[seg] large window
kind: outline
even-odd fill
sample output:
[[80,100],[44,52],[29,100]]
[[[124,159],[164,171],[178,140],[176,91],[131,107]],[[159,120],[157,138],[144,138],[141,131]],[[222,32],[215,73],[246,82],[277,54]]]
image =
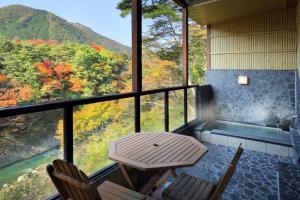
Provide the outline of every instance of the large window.
[[183,90],[177,90],[169,93],[169,121],[170,131],[172,131],[181,126],[184,125],[184,94]]
[[62,158],[63,139],[62,136],[61,123],[64,121],[58,122],[62,117],[62,111],[60,108],[59,110],[55,110],[4,118],[0,119],[1,128],[0,133],[0,199],[6,200],[21,199],[44,199],[56,193],[56,191],[46,171],[46,165],[56,158]]
[[39,1],[4,0],[0,2],[0,103],[0,107],[6,107],[53,101],[73,99],[110,94],[127,92],[131,91],[131,35],[130,14],[126,17],[120,16],[121,11],[117,7],[119,0],[109,1],[105,3],[91,0],[83,1],[77,1],[65,0],[56,5],[51,0]]
[[81,106],[75,108],[74,117],[74,163],[87,174],[90,174],[102,168],[112,162],[108,157],[109,142],[129,134],[134,134],[134,114],[133,110],[134,106],[134,102],[132,98],[129,99],[125,99],[113,101],[92,104]]
[[143,16],[143,25],[142,36],[143,40],[142,47],[143,81],[143,90],[155,89],[182,85],[181,48],[182,50],[182,19],[181,8],[171,0],[163,1],[144,1],[143,8],[144,15]]
[[[123,0],[97,1],[92,0],[80,1],[66,0],[54,2],[50,0],[37,1],[31,0],[2,0],[0,4],[0,109],[9,107],[40,104],[120,93],[131,92],[131,9],[118,6]],[[63,109],[23,115],[0,119],[0,199],[43,199],[56,193],[44,167],[56,158],[63,158],[61,150],[63,146]],[[74,107],[74,161],[82,169],[89,174],[101,168],[110,162],[107,157],[107,146],[110,141],[134,131],[133,104],[133,99],[128,99]]]
[[189,38],[188,44],[189,46],[188,62],[189,60],[189,83],[192,84],[203,84],[205,81],[205,71],[207,63],[206,62],[207,41],[206,34],[206,27],[200,25],[191,19],[190,18],[188,22],[189,24],[189,30],[188,34]]
[[148,95],[142,96],[141,101],[141,131],[146,132],[151,132],[155,131],[160,132],[164,131],[164,96],[163,92],[158,94]]

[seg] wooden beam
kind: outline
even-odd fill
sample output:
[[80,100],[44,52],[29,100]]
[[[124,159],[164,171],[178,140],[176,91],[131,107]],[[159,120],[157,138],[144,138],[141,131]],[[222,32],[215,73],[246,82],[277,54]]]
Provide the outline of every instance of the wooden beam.
[[175,3],[184,8],[187,8],[187,4],[185,0],[173,0]]
[[142,5],[141,0],[132,0],[132,88],[133,92],[137,92],[138,93],[142,91]]
[[68,106],[64,108],[63,128],[63,137],[64,147],[63,145],[64,151],[64,159],[68,162],[73,163],[73,108],[72,106]]
[[[187,8],[183,8],[182,11],[182,63],[183,81],[183,86],[187,86],[189,85],[188,78],[189,78],[188,75],[188,10]],[[188,118],[188,111],[187,90],[185,87],[184,92],[184,123],[187,124]]]
[[141,121],[140,116],[141,116],[140,103],[140,98],[142,91],[142,4],[141,0],[132,0],[132,54],[132,90],[136,93],[135,98],[135,132],[140,132],[141,130],[141,124],[140,126]]
[[188,10],[187,8],[183,8],[182,11],[182,63],[183,81],[183,85],[186,86],[188,85]]
[[210,39],[211,32],[211,28],[209,24],[207,27],[207,34],[206,49],[206,55],[207,69],[211,69],[211,37]]

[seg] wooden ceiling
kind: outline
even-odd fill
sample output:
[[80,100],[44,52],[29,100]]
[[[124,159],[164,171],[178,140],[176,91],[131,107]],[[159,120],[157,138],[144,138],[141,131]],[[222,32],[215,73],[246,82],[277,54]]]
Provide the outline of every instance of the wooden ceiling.
[[197,22],[202,25],[206,25],[224,22],[234,19],[239,18],[245,17],[261,13],[273,10],[286,9],[293,8],[297,6],[298,0],[173,0],[182,6],[188,8],[189,12],[189,17]]

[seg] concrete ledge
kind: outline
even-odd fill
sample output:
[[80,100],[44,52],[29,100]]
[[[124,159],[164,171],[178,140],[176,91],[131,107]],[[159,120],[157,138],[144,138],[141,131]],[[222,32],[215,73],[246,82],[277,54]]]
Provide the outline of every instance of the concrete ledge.
[[261,152],[268,153],[274,155],[284,156],[289,157],[293,157],[294,155],[294,149],[291,147],[264,142],[247,139],[240,138],[229,135],[230,136],[216,134],[210,131],[206,130],[205,131],[199,132],[199,134],[196,138],[202,142],[221,145],[235,147],[237,147],[242,143],[243,148],[248,150]]

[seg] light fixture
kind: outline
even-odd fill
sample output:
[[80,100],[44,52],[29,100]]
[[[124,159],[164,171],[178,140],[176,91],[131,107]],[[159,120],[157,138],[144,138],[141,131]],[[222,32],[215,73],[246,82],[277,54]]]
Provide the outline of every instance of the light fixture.
[[238,79],[238,84],[243,85],[248,85],[249,84],[249,80],[247,76],[239,76]]

